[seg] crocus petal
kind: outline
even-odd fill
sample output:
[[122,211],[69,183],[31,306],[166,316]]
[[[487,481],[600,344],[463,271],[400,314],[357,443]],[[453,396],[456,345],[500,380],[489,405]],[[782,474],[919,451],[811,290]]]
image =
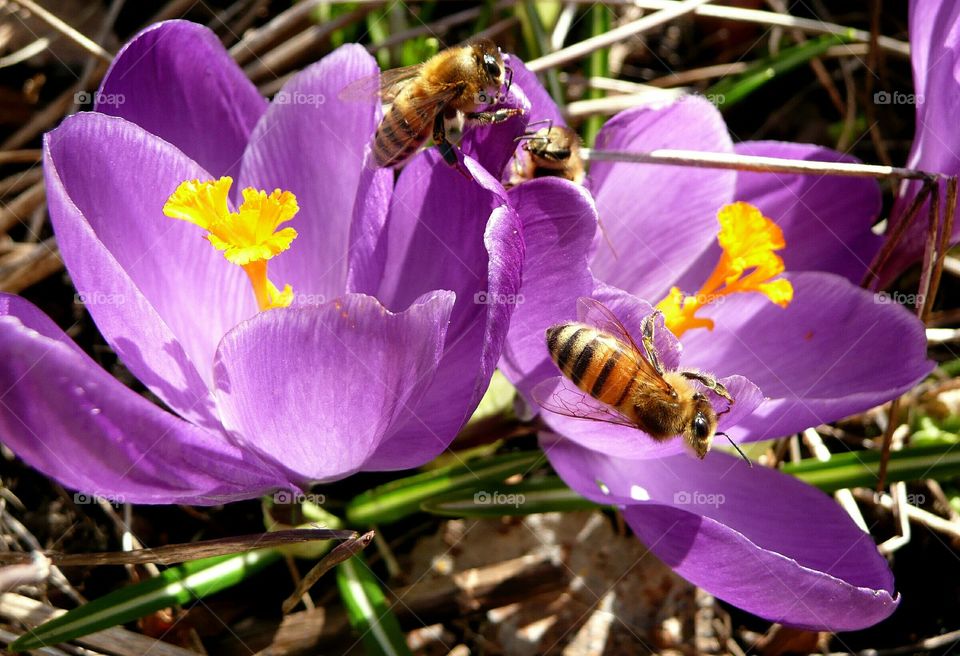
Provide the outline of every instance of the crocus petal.
[[[881,209],[881,196],[878,184],[873,179],[830,176],[789,175],[782,174],[738,172],[734,200],[752,204],[781,227],[787,247],[781,252],[787,271],[819,270],[841,275],[858,284],[882,242],[882,238],[870,230]],[[736,145],[735,152],[742,155],[830,162],[860,162],[857,159],[820,146],[779,142],[747,142]],[[721,253],[720,247],[714,242],[676,285],[683,290],[696,290],[702,285],[716,265]]]
[[[736,172],[730,171],[602,162],[591,164],[589,179],[605,234],[593,262],[593,272],[600,280],[630,292],[641,298],[656,301],[665,296],[669,288],[715,239],[717,230],[716,211],[733,198]],[[732,144],[721,116],[714,106],[706,100],[690,98],[673,104],[657,108],[639,108],[622,112],[608,121],[597,137],[597,149],[645,152],[664,148],[719,152],[732,152]]]
[[[602,455],[560,440],[544,445],[552,465],[572,488],[596,501],[624,505],[624,517],[641,540],[679,574],[718,597],[748,611],[780,623],[813,630],[842,631],[865,628],[889,616],[897,606],[891,572],[868,534],[861,532],[837,504],[825,494],[784,474],[762,467],[751,468],[735,457],[713,452],[703,461],[681,456],[652,461],[633,461]],[[600,482],[610,494],[600,491]]]
[[216,35],[206,27],[189,21],[173,20],[152,25],[141,32],[122,48],[113,61],[102,83],[96,99],[96,111],[123,117],[176,146],[216,177],[227,175],[236,177],[242,155],[254,126],[267,107],[267,102],[229,55]]
[[545,331],[550,325],[575,319],[577,298],[591,295],[594,285],[587,258],[597,226],[596,209],[588,192],[580,186],[555,178],[541,178],[522,184],[509,191],[510,202],[523,221],[523,231],[526,247],[521,292],[523,296],[512,317],[507,341],[500,365],[501,369],[528,399],[532,387],[544,379],[558,374],[546,350]]
[[732,295],[722,304],[707,307],[715,324],[714,331],[694,330],[684,335],[684,365],[723,375],[739,372],[761,387],[768,400],[730,432],[740,439],[761,439],[778,437],[854,414],[901,395],[929,372],[934,364],[927,359],[923,324],[912,314],[883,295],[874,295],[831,273],[803,272],[788,276],[794,287],[794,301],[784,310],[757,294]]
[[[542,419],[554,431],[580,446],[607,454],[613,457],[632,459],[657,459],[686,452],[690,458],[694,456],[681,436],[658,441],[638,429],[591,418],[565,416],[548,410],[542,410]],[[743,376],[733,376],[719,379],[735,401],[729,413],[719,417],[718,430],[726,430],[740,422],[761,404],[763,397],[759,389]],[[559,394],[561,399],[571,392],[560,389],[575,390],[571,382],[565,379],[558,379],[554,394]],[[719,403],[715,396],[711,394],[711,401],[718,412],[726,407],[726,401]],[[609,415],[591,414],[597,417]],[[584,394],[576,390],[580,397]],[[594,401],[597,406],[604,407]]]
[[281,463],[298,482],[334,480],[358,471],[380,442],[393,432],[405,406],[415,402],[432,378],[440,359],[454,297],[451,292],[435,292],[399,314],[391,314],[372,297],[353,295],[320,306],[279,309],[263,312],[227,333],[216,355],[217,396],[225,426],[234,432],[243,445]]
[[456,293],[456,303],[451,318],[443,359],[436,377],[420,403],[409,414],[404,427],[383,443],[364,468],[389,470],[418,466],[441,453],[468,419],[486,389],[499,357],[520,290],[523,256],[522,227],[515,211],[506,203],[506,195],[499,183],[471,157],[463,158],[472,180],[444,164],[432,149],[417,156],[401,173],[392,201],[385,238],[388,250],[383,285],[378,296],[389,308],[405,307],[417,295],[433,289],[450,289]]
[[367,185],[377,185],[379,180],[393,174],[384,168],[371,175],[363,176],[365,151],[376,128],[379,112],[378,99],[374,97],[366,101],[342,101],[337,95],[353,81],[377,75],[376,61],[360,45],[345,45],[296,75],[280,90],[254,130],[240,170],[239,186],[269,190],[281,188],[294,194],[301,209],[291,224],[298,231],[298,238],[289,252],[271,262],[270,275],[272,279],[292,285],[294,293],[329,299],[341,294],[346,286],[348,242],[356,197],[364,198],[367,190],[358,188],[362,178]]
[[86,112],[66,119],[60,127],[45,136],[45,169],[50,216],[69,273],[101,333],[131,371],[174,410],[189,419],[217,426],[210,395],[213,357],[218,340],[234,324],[257,311],[253,295],[241,269],[227,262],[205,239],[195,226],[163,216],[162,208],[170,193],[184,180],[211,176],[176,148],[127,120]]
[[[946,1],[912,1],[909,6],[909,26],[914,85],[914,95],[909,99],[916,104],[916,131],[907,167],[951,175],[960,174],[960,143],[957,139],[956,117],[960,109],[960,42],[957,38],[957,30],[960,23],[960,4]],[[922,257],[928,227],[926,203],[904,235],[880,276],[880,286],[885,286],[899,273]],[[905,184],[891,214],[889,234],[897,223],[906,219],[906,209],[921,187],[921,182],[913,181]],[[960,221],[954,221],[950,244],[960,242]]]
[[27,463],[70,488],[102,496],[114,502],[213,504],[254,497],[277,487],[289,487],[289,483],[268,466],[231,445],[224,434],[198,427],[169,414],[122,385],[80,350],[51,320],[22,298],[0,294],[0,439]]

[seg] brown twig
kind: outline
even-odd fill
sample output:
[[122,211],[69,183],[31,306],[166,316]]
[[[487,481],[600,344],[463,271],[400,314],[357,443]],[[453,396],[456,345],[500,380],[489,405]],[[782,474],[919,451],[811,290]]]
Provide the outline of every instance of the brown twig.
[[[260,548],[276,547],[316,540],[347,540],[356,538],[356,532],[348,530],[312,529],[292,529],[282,531],[223,538],[194,543],[166,545],[161,547],[141,549],[125,552],[107,552],[83,554],[65,554],[57,552],[43,552],[52,562],[60,566],[89,566],[155,563],[166,565],[215,556],[227,555]],[[9,552],[0,554],[0,563],[20,563],[29,561],[29,554]]]
[[328,554],[319,561],[303,578],[297,586],[295,591],[285,600],[282,606],[282,612],[286,614],[290,613],[315,583],[332,568],[364,550],[371,542],[375,535],[374,531],[369,531],[361,535],[350,539],[338,545]]
[[888,234],[883,245],[869,266],[861,282],[861,287],[871,290],[873,284],[904,235],[908,226],[912,223],[923,204],[930,195],[934,185],[934,179],[927,179],[912,201],[903,217]]

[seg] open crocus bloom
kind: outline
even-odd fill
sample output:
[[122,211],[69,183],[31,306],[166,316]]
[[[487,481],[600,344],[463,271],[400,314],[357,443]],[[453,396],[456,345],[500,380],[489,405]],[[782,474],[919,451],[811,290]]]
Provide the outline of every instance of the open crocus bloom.
[[360,470],[398,469],[422,465],[444,450],[480,400],[499,357],[513,305],[476,302],[477,297],[513,297],[519,290],[523,248],[518,220],[498,182],[469,156],[462,161],[473,180],[440,163],[435,153],[420,154],[394,183],[394,171],[366,168],[364,158],[380,115],[379,101],[342,102],[337,94],[352,81],[378,73],[374,60],[360,46],[345,46],[293,77],[268,105],[208,29],[174,20],[148,28],[122,49],[102,84],[97,112],[72,116],[45,138],[45,168],[51,218],[67,269],[99,329],[130,371],[174,413],[163,410],[115,381],[36,308],[16,296],[0,296],[0,439],[27,462],[70,487],[128,502],[209,504],[337,479]]
[[[534,387],[559,373],[548,355],[543,332],[551,325],[576,319],[577,297],[593,297],[606,305],[633,335],[640,336],[640,321],[658,304],[680,340],[658,325],[657,349],[667,369],[695,369],[718,376],[736,398],[732,412],[721,417],[719,428],[739,442],[778,437],[855,413],[898,396],[930,371],[922,324],[901,306],[887,304],[856,286],[879,243],[869,228],[880,207],[879,189],[870,181],[597,162],[590,169],[586,190],[559,179],[535,179],[510,190],[509,196],[523,223],[526,248],[522,290],[525,302],[514,315],[500,367],[528,399]],[[685,452],[681,439],[657,442],[635,429],[543,411],[541,415],[553,431],[541,440],[552,465],[570,486],[590,499],[621,506],[630,525],[651,550],[688,579],[721,598],[758,615],[794,626],[837,631],[866,627],[888,616],[896,606],[892,575],[873,543],[828,496],[789,477],[714,450],[702,462]],[[666,106],[630,110],[611,119],[598,136],[598,148],[643,151],[667,148],[839,161],[843,156],[817,146],[763,142],[732,144],[719,113],[707,101],[691,98]],[[531,120],[557,115],[530,74],[514,62],[515,81],[532,101]],[[729,212],[752,229],[725,231]],[[565,197],[564,212],[546,213],[557,197]]]
[[[960,141],[956,127],[956,118],[960,105],[960,45],[956,34],[960,26],[960,4],[950,0],[911,0],[909,7],[909,30],[914,89],[913,95],[898,91],[898,95],[916,106],[916,131],[906,166],[911,168],[954,176],[960,174]],[[907,229],[887,263],[879,273],[881,285],[885,285],[906,268],[921,259],[928,229],[927,202]],[[907,207],[922,187],[919,181],[911,181],[904,186],[891,214],[889,234],[899,221],[906,220]],[[949,241],[950,246],[960,243],[960,221],[954,220]],[[940,195],[946,200],[943,187]]]

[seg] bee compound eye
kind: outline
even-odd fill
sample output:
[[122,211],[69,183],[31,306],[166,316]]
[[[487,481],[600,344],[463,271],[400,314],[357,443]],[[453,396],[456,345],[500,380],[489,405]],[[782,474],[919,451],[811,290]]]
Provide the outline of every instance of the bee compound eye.
[[698,438],[702,439],[707,437],[709,433],[709,424],[705,416],[701,413],[697,413],[693,420],[692,425],[694,435]]
[[483,64],[486,71],[489,75],[496,79],[499,78],[501,71],[500,66],[496,59],[491,55],[485,54],[483,58]]

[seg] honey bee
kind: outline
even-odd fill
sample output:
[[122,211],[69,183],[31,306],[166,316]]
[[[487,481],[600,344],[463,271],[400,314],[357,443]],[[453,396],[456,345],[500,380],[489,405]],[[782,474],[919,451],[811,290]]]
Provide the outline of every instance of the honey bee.
[[[399,166],[412,156],[432,132],[433,140],[447,164],[457,168],[458,163],[454,145],[447,139],[446,123],[462,115],[467,122],[478,124],[500,123],[523,113],[523,109],[501,109],[494,111],[479,111],[482,107],[494,104],[501,98],[501,90],[505,84],[508,91],[512,80],[512,70],[505,66],[499,49],[491,40],[478,38],[462,46],[447,48],[421,64],[385,71],[379,77],[379,92],[383,103],[393,103],[384,115],[375,133],[372,148],[375,164],[384,167]],[[355,99],[369,95],[370,81],[362,79],[346,87],[339,95],[345,99]]]
[[525,134],[520,137],[523,142],[522,148],[527,156],[515,158],[514,184],[539,177],[560,177],[581,185],[585,177],[585,164],[580,152],[581,142],[579,135],[569,127],[549,125],[534,132]]
[[[571,417],[604,421],[641,430],[659,442],[680,436],[699,458],[704,458],[710,449],[713,438],[717,433],[718,415],[710,401],[691,381],[696,381],[728,402],[721,415],[729,411],[734,401],[724,385],[712,376],[696,371],[665,371],[654,343],[654,326],[659,310],[646,317],[641,326],[643,350],[638,346],[623,325],[610,310],[596,300],[581,297],[578,302],[579,321],[558,324],[546,329],[546,342],[550,356],[562,373],[578,390],[556,385],[554,379],[536,387],[533,394],[538,403],[547,410]],[[601,404],[585,403],[581,390]],[[737,445],[730,440],[740,455],[749,462]]]

